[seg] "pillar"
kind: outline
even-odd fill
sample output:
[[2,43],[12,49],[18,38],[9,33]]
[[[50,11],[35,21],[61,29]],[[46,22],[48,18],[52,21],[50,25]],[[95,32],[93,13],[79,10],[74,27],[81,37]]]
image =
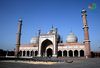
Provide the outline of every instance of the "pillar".
[[74,56],[74,51],[72,51],[73,53],[73,58]]
[[[41,44],[39,42],[38,51],[38,57],[41,57]],[[34,53],[35,55],[35,52]]]
[[45,50],[45,57],[47,57],[47,50]]
[[78,57],[80,57],[80,51],[78,51]]
[[29,51],[29,57],[31,57],[31,51]]
[[25,51],[25,58],[27,55],[27,51]]
[[69,57],[69,51],[67,51],[67,57]]
[[35,58],[35,51],[33,51],[33,55]]
[[20,56],[23,56],[23,52],[22,50],[22,55]]
[[57,28],[55,28],[55,35],[53,47],[53,57],[57,57],[58,46],[57,41]]
[[64,57],[63,50],[62,52],[62,57]]

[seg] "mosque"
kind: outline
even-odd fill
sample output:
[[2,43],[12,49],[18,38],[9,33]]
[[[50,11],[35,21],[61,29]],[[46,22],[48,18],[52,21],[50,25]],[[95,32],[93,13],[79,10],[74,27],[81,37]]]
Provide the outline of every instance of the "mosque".
[[69,33],[69,34],[66,39],[66,42],[62,42],[61,37],[58,32],[57,28],[52,27],[49,31],[48,33],[44,34],[43,35],[39,29],[38,34],[38,36],[32,38],[30,42],[30,44],[20,44],[21,35],[22,21],[23,20],[19,19],[18,24],[18,30],[16,40],[16,49],[15,54],[16,56],[25,57],[89,57],[91,56],[90,49],[90,43],[89,36],[88,27],[87,20],[86,15],[87,17],[86,10],[84,9],[80,12],[82,13],[83,27],[84,35],[84,39],[83,43],[79,43],[78,40],[78,38],[73,32]]

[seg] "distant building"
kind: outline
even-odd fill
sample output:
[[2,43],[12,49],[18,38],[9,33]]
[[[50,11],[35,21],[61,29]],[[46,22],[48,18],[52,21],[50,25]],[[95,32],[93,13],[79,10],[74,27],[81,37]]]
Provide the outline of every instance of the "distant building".
[[90,49],[90,43],[88,29],[87,20],[86,18],[87,14],[86,16],[86,11],[84,8],[81,13],[82,13],[83,24],[84,36],[84,43],[80,43],[78,42],[78,38],[73,32],[69,33],[69,34],[66,39],[66,42],[63,43],[59,34],[57,30],[57,28],[52,27],[49,32],[45,34],[41,34],[40,30],[39,29],[38,35],[37,37],[33,37],[30,42],[30,44],[20,44],[21,30],[22,22],[21,18],[19,21],[18,30],[17,36],[16,49],[15,55],[17,56],[24,57],[89,57],[91,56]]
[[92,58],[96,57],[100,57],[100,51],[93,51],[92,50],[91,55]]

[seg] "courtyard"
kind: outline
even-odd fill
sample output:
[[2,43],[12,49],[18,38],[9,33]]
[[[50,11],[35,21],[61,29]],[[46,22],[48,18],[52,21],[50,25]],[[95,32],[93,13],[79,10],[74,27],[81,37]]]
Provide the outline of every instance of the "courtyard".
[[76,59],[78,60],[73,60],[73,62],[72,63],[62,62],[33,62],[31,61],[32,62],[28,61],[21,62],[20,60],[20,62],[16,61],[0,61],[0,68],[100,68],[100,58],[89,58],[87,59],[78,59],[80,60]]

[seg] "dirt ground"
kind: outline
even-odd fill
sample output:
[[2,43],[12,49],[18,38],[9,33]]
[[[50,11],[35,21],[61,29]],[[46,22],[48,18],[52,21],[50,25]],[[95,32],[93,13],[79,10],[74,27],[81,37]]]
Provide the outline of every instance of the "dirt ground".
[[[35,64],[29,63],[15,62],[1,62],[0,60],[0,68],[100,68],[100,58],[91,58],[87,59],[74,61],[71,63],[62,63],[48,64]],[[35,62],[34,61],[34,63],[35,63]]]

